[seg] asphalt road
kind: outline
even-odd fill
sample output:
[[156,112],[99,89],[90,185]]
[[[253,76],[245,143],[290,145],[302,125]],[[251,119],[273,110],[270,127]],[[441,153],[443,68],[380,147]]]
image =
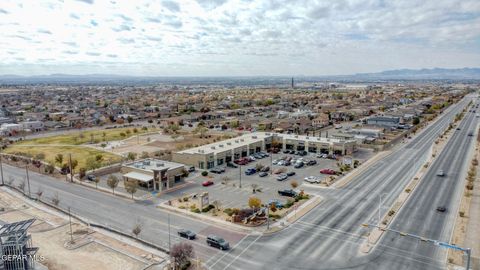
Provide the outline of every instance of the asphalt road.
[[[463,109],[471,98],[466,98],[443,113],[439,119],[407,143],[400,146],[392,153],[361,173],[346,188],[322,190],[324,201],[297,222],[281,232],[271,235],[244,235],[182,216],[171,214],[172,233],[179,227],[191,229],[199,233],[201,238],[194,242],[195,250],[205,261],[208,269],[337,269],[341,268],[370,269],[444,269],[444,253],[438,248],[387,234],[372,254],[364,255],[359,253],[358,248],[365,240],[363,236],[368,230],[360,226],[364,222],[377,223],[379,199],[382,195],[382,216],[386,212],[414,174],[423,164],[435,139],[445,130],[456,114]],[[473,138],[464,134],[478,122],[471,113],[461,122],[462,130],[453,136],[442,153],[431,167],[430,172],[417,188],[392,225],[395,228],[429,237],[448,240],[456,207],[463,185],[458,176],[462,171]],[[72,207],[73,212],[90,220],[127,232],[131,231],[137,221],[144,225],[139,237],[162,246],[168,246],[167,214],[157,209],[148,201],[136,203],[79,186],[32,173],[30,178],[32,193],[42,186],[46,199],[58,193],[61,208]],[[230,241],[233,248],[230,252],[220,252],[206,247],[203,237],[210,233],[218,234]],[[24,176],[24,171],[5,165],[6,178],[13,176],[19,182]],[[445,204],[449,210],[443,214],[438,214],[434,210],[438,204]],[[444,179],[436,179],[435,174],[440,167],[448,174]],[[180,240],[174,236],[173,243]]]
[[[362,173],[344,189],[330,193],[331,197],[287,229],[275,235],[259,237],[250,236],[234,251],[220,259],[214,258],[208,262],[208,266],[213,269],[440,269],[445,268],[445,256],[440,248],[388,234],[383,238],[374,252],[368,255],[360,254],[358,248],[365,240],[363,236],[368,230],[360,226],[363,223],[378,223],[378,209],[381,194],[383,203],[381,213],[382,217],[415,173],[423,164],[435,139],[446,128],[456,114],[469,102],[467,98],[444,113],[441,118],[412,140]],[[459,196],[463,188],[462,178],[458,176],[464,168],[473,137],[466,136],[467,130],[472,130],[477,121],[471,113],[461,123],[462,130],[453,136],[442,153],[431,167],[430,171],[393,223],[394,228],[428,237],[448,241]],[[447,176],[439,184],[435,174],[440,167],[447,172]],[[435,209],[440,203],[450,209],[444,214],[436,213]]]

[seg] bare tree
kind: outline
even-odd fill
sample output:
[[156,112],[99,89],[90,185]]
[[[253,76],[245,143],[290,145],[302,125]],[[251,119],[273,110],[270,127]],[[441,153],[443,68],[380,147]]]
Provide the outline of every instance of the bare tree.
[[52,200],[51,198],[53,204],[56,206],[58,206],[60,201],[59,196],[57,191],[52,198]]
[[11,176],[10,176],[6,182],[6,185],[11,187],[13,183],[15,180],[15,178]]
[[25,191],[25,180],[24,180],[20,182],[17,187],[24,193]]
[[142,231],[142,223],[139,218],[138,220],[137,218],[137,221],[133,227],[132,230],[132,234],[135,235],[136,238],[138,238],[138,236]]
[[134,181],[126,181],[125,184],[125,188],[127,192],[131,194],[132,198],[132,201],[134,195],[137,191],[138,187],[138,183],[135,179]]
[[118,185],[119,181],[117,177],[114,175],[110,175],[107,181],[107,185],[111,188],[112,188],[113,195],[114,193],[115,195],[114,190]]
[[227,185],[230,180],[231,179],[227,176],[224,176],[222,179],[222,184],[223,184]]
[[257,187],[258,189],[258,184],[252,183],[254,184],[251,184],[252,189],[252,193],[256,193]]
[[40,186],[35,193],[36,194],[39,201],[40,201],[43,194],[43,190]]
[[219,209],[220,211],[221,203],[219,200],[216,200],[212,202],[212,205],[214,205],[216,210],[218,211]]
[[182,242],[184,243],[180,243],[173,245],[173,246],[170,253],[171,256],[174,260],[174,265],[175,269],[183,269],[183,267],[189,264],[190,260],[190,259],[194,257],[194,253],[193,246],[189,243]]

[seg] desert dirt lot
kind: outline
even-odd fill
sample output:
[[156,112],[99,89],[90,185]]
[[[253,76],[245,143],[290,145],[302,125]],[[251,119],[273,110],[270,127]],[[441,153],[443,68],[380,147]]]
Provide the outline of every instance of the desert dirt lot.
[[142,269],[152,263],[161,261],[162,259],[156,255],[155,256],[142,249],[102,233],[97,232],[82,224],[73,219],[72,228],[74,243],[70,243],[70,229],[68,219],[65,217],[57,215],[46,208],[39,209],[27,204],[22,200],[0,188],[0,207],[5,208],[0,213],[0,220],[7,223],[34,218],[36,219],[35,223],[30,227],[29,231],[32,235],[32,241],[34,246],[39,247],[38,255],[45,258],[41,263],[52,270],[75,269]]

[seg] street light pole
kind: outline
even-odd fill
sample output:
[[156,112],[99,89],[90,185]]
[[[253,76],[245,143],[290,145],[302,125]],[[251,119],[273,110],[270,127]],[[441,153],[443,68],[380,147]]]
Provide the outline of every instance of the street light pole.
[[170,227],[170,215],[169,213],[167,214],[168,218],[168,245],[169,255],[171,258],[171,242]]
[[28,188],[29,198],[31,198],[31,191],[29,179],[28,164],[25,166],[26,171],[26,175]]
[[382,200],[382,196],[388,194],[386,193],[382,193],[384,194],[380,194],[379,197],[378,215],[378,223],[380,227],[381,221],[381,212]]

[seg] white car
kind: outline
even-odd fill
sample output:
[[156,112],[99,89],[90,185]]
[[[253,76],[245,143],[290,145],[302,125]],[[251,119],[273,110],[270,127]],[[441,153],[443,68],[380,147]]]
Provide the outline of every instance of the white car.
[[320,179],[316,178],[318,177],[312,176],[307,176],[309,177],[305,177],[304,180],[309,183],[319,183],[321,182]]
[[249,156],[249,159],[253,161],[254,161],[257,159],[253,156]]
[[280,160],[273,160],[272,163],[273,165],[277,165],[279,161]]

